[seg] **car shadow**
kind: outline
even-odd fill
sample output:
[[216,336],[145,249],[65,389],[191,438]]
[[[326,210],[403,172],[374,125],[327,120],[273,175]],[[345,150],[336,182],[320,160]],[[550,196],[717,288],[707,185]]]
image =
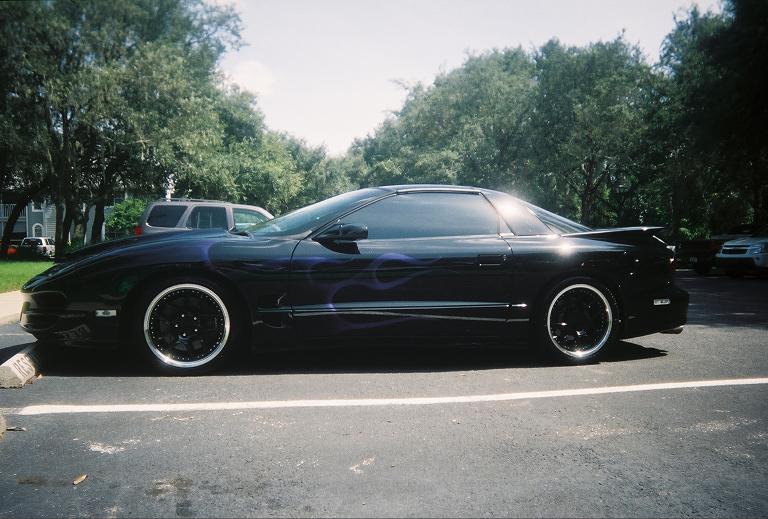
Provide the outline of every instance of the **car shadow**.
[[[547,360],[531,349],[524,347],[510,347],[498,344],[433,346],[427,347],[411,344],[399,344],[370,347],[325,347],[313,349],[255,352],[239,361],[216,371],[209,375],[218,376],[271,375],[280,374],[321,374],[445,372],[518,368],[544,368],[564,365]],[[41,370],[46,376],[81,377],[133,377],[164,376],[155,370],[132,359],[127,359],[117,351],[93,351],[77,349],[48,349],[40,352]],[[643,346],[627,341],[622,341],[602,354],[593,364],[634,361],[665,356],[667,351]]]

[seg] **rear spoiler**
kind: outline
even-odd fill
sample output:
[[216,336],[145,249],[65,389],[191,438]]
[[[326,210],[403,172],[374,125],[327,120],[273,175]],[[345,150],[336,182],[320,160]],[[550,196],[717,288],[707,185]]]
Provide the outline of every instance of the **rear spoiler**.
[[636,227],[627,227],[604,229],[599,229],[576,233],[572,233],[561,235],[565,237],[584,238],[598,240],[602,240],[621,243],[647,243],[660,231],[665,227],[651,226],[638,226]]

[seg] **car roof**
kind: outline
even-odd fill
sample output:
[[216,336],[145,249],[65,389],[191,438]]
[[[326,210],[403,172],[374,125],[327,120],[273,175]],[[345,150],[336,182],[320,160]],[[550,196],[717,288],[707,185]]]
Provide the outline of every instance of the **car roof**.
[[180,198],[178,199],[161,199],[153,201],[150,205],[153,207],[159,205],[167,204],[170,205],[182,204],[191,205],[198,204],[205,205],[209,204],[211,205],[230,206],[234,208],[242,208],[255,209],[267,212],[266,209],[260,206],[222,201],[215,200],[193,199]]
[[402,185],[393,185],[381,186],[381,189],[390,190],[396,192],[416,192],[420,191],[445,192],[457,192],[488,193],[497,193],[512,196],[505,193],[488,189],[468,186],[444,185],[440,184],[406,184]]

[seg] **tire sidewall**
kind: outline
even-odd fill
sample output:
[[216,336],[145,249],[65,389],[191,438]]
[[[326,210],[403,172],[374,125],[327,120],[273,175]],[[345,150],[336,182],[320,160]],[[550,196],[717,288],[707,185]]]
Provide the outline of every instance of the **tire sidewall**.
[[[533,320],[533,336],[540,352],[549,359],[557,362],[569,364],[581,364],[593,362],[618,340],[620,319],[619,308],[615,298],[611,290],[596,279],[584,276],[585,277],[573,277],[562,280],[549,289],[537,307],[535,316]],[[589,355],[582,357],[570,356],[560,350],[553,342],[549,333],[547,320],[550,306],[557,295],[566,288],[573,285],[588,285],[592,288],[597,290],[604,296],[610,307],[612,318],[611,328],[605,343],[597,350]]]
[[[136,352],[143,363],[148,364],[158,371],[173,375],[190,375],[206,373],[224,365],[232,359],[241,348],[242,322],[238,308],[234,303],[234,299],[227,289],[217,283],[204,278],[190,277],[177,277],[153,284],[145,289],[137,301],[133,312],[132,337]],[[223,303],[229,318],[229,332],[223,347],[216,356],[204,364],[193,367],[182,367],[171,365],[161,360],[150,348],[146,338],[144,328],[146,313],[154,300],[161,292],[171,287],[185,284],[198,285],[212,291]]]

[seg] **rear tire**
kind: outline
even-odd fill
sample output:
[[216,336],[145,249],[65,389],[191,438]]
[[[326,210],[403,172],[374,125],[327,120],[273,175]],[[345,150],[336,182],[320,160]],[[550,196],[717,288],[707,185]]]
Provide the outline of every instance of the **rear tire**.
[[208,280],[181,278],[155,285],[147,290],[137,303],[134,329],[132,334],[142,356],[156,369],[169,374],[182,375],[206,373],[222,366],[238,351],[243,322],[231,297],[224,288]]
[[591,361],[617,340],[618,335],[619,309],[614,297],[608,288],[592,278],[572,278],[563,281],[551,289],[544,301],[536,311],[534,335],[543,351],[550,359],[571,364],[579,364]]

